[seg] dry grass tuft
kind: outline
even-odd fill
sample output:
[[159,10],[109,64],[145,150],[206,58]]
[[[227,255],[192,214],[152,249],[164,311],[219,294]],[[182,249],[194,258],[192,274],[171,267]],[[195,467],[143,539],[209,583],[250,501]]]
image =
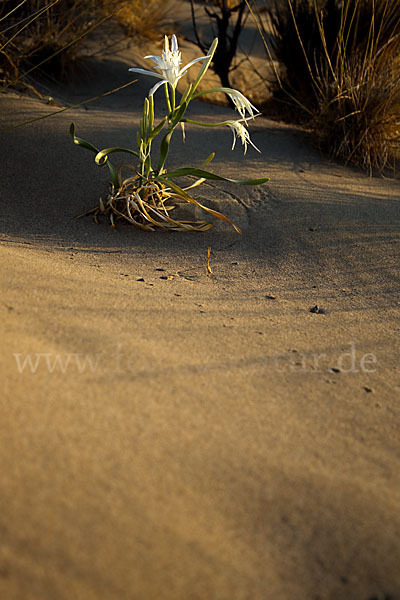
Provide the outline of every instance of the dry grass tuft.
[[322,146],[334,156],[363,167],[371,174],[376,169],[383,171],[389,167],[394,169],[400,154],[400,3],[396,0],[285,0],[268,9],[273,29],[272,45],[276,55],[283,66],[276,95],[281,100],[285,97],[296,101],[298,107],[316,133]]
[[[116,191],[113,186],[104,203],[100,198],[99,205],[75,217],[79,218],[92,214],[97,224],[99,215],[107,216],[114,227],[117,220],[123,220],[145,231],[153,231],[160,229],[175,231],[206,231],[212,227],[211,223],[201,220],[197,221],[176,219],[172,218],[170,214],[178,205],[193,204],[215,217],[231,224],[237,232],[241,233],[240,229],[222,214],[203,205],[191,197],[187,191],[201,184],[205,179],[197,179],[195,183],[183,189],[179,192],[161,182],[141,176],[131,165],[121,165],[119,172],[119,186]],[[122,179],[121,172],[122,168],[127,168],[135,173],[132,177]]]
[[120,3],[120,8],[117,14],[117,18],[119,22],[126,30],[129,36],[138,35],[141,37],[154,40],[159,38],[159,32],[168,33],[171,26],[171,21],[170,16],[173,10],[176,0],[165,0],[161,2],[158,0],[133,0]]
[[[77,44],[89,33],[104,21],[105,15],[100,9],[104,2],[72,0],[54,0],[45,4],[40,0],[25,0],[21,3],[14,0],[6,0],[1,7],[0,53],[2,57],[2,75],[3,82],[10,83],[14,80],[22,78],[23,74],[39,67],[61,80],[70,69],[76,57]],[[13,69],[8,68],[12,63]]]
[[79,44],[91,33],[113,17],[125,25],[125,34],[150,37],[154,35],[158,27],[162,26],[171,2],[161,3],[151,0],[49,0],[45,3],[41,0],[6,0],[0,3],[0,80],[6,87],[27,82],[26,75],[37,69],[58,79],[64,79],[71,73],[79,55]]

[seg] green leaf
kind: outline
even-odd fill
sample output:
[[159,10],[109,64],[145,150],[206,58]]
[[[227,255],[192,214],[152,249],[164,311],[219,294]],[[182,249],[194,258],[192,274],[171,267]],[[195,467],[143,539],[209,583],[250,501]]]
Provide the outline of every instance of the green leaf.
[[208,164],[213,160],[215,156],[215,152],[212,152],[205,160],[202,164],[201,166],[204,167]]
[[88,142],[76,136],[75,133],[76,128],[74,123],[71,123],[70,128],[70,133],[73,139],[74,144],[85,148],[90,150],[95,153],[99,152],[99,150],[94,146]]
[[[178,177],[192,175],[201,178],[215,180],[225,181],[243,185],[257,185],[266,183],[270,178],[263,178],[248,180],[237,180],[220,176],[202,169],[189,167],[183,167],[173,171],[165,173],[161,176],[165,178]],[[154,178],[158,180],[158,177]]]
[[188,104],[188,102],[183,102],[179,107],[173,116],[170,122],[174,125],[179,123],[183,116],[186,111]]
[[194,80],[193,86],[188,97],[188,103],[193,97],[193,95],[200,82],[204,76],[210,65],[214,55],[216,49],[218,44],[218,38],[215,38],[208,52],[207,59],[204,61],[202,66],[195,81]]
[[109,154],[117,152],[123,152],[135,155],[137,157],[139,157],[139,153],[133,150],[125,148],[119,147],[112,147],[99,151],[97,149],[97,154],[95,158],[95,162],[100,166],[105,166],[103,165],[107,163]]
[[140,122],[140,134],[142,139],[146,141],[147,128],[148,124],[149,108],[149,102],[147,98],[145,98],[144,103],[143,113],[143,117],[141,121]]
[[159,134],[166,122],[167,118],[168,117],[164,117],[160,123],[154,128],[150,134],[148,139],[151,140]]
[[103,166],[107,163],[111,176],[113,185],[115,189],[119,189],[119,183],[117,171],[110,161],[106,160],[102,165],[96,160],[99,153],[99,150],[94,146],[88,142],[80,138],[75,135],[75,124],[71,122],[70,129],[70,133],[73,139],[73,142],[77,145],[88,149],[96,154],[96,159],[95,157],[96,162],[99,166]]
[[112,183],[115,190],[119,189],[120,186],[119,181],[118,174],[115,168],[110,161],[106,161],[108,162],[106,163],[109,169],[112,179]]
[[150,96],[149,105],[149,122],[148,129],[149,129],[148,133],[148,137],[150,140],[150,136],[153,130],[154,118],[154,99],[153,95]]
[[158,171],[160,171],[164,166],[167,157],[169,152],[170,143],[173,132],[173,128],[167,132],[167,133],[162,140],[160,146],[160,155]]
[[190,84],[189,85],[186,90],[184,94],[181,99],[181,103],[184,102],[186,102],[192,90],[193,86],[194,85]]

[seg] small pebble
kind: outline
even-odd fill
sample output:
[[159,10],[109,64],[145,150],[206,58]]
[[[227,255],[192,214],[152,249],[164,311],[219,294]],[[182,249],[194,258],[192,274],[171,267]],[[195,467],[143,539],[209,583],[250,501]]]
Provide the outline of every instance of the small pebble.
[[145,280],[145,279],[141,277],[142,278],[137,278],[136,281],[140,282],[144,282]]
[[325,309],[321,308],[317,305],[316,305],[310,309],[309,308],[309,312],[317,314],[324,314],[326,313]]
[[335,373],[339,373],[341,372],[339,368],[332,367],[334,368],[330,368],[330,372],[331,371]]
[[266,295],[265,298],[269,300],[275,300],[276,298],[276,296],[272,295]]
[[365,392],[370,393],[374,392],[373,391],[373,389],[367,386],[364,386],[364,388]]

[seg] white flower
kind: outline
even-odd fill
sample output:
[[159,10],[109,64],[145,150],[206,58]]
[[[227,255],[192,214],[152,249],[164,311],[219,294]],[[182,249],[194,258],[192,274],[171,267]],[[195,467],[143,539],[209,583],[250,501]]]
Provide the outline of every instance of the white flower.
[[239,113],[241,115],[242,119],[246,121],[246,109],[249,114],[251,119],[253,119],[260,114],[257,108],[240,92],[236,90],[231,89],[227,89],[226,92],[234,104],[236,109]]
[[158,88],[166,82],[174,89],[178,82],[186,73],[189,68],[194,64],[209,57],[206,56],[197,58],[188,63],[185,67],[180,68],[181,62],[181,53],[178,49],[177,37],[173,33],[171,40],[171,48],[170,50],[168,36],[164,37],[164,51],[161,56],[146,56],[145,59],[151,59],[155,64],[154,68],[162,73],[156,73],[152,71],[139,68],[130,68],[129,71],[148,75],[161,79],[150,91],[149,96],[153,95]]
[[[238,137],[242,143],[244,147],[244,155],[247,151],[247,145],[249,144],[253,146],[259,153],[260,151],[254,144],[250,139],[250,135],[248,131],[244,125],[239,121],[227,121],[225,125],[228,125],[232,131],[234,140],[233,138],[232,151],[234,148]],[[246,120],[243,121],[246,122]]]

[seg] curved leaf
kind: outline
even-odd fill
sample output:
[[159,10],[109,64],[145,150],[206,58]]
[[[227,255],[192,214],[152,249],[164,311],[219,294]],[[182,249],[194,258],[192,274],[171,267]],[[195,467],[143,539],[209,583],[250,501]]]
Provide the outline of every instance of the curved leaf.
[[[74,144],[80,146],[89,150],[93,152],[97,155],[99,151],[96,147],[81,138],[77,137],[75,134],[75,124],[71,122],[70,129],[70,133],[73,139]],[[99,166],[103,166],[107,163],[111,176],[113,185],[115,189],[119,188],[118,174],[115,168],[110,161],[107,160],[102,164],[96,161]]]
[[[108,155],[115,152],[123,152],[127,153],[132,154],[139,158],[139,153],[133,150],[125,148],[119,147],[112,147],[99,151],[97,149],[97,154],[95,158],[95,163],[101,166],[102,166],[106,163],[108,159]],[[101,160],[104,159],[104,161]]]
[[90,150],[95,153],[99,152],[99,150],[94,146],[88,142],[79,137],[76,136],[75,133],[76,128],[74,123],[71,123],[70,128],[70,133],[73,139],[74,144],[85,148]]
[[[257,185],[265,183],[270,180],[267,178],[263,178],[248,180],[237,180],[220,176],[202,169],[189,167],[183,167],[163,174],[162,177],[164,178],[179,177],[191,175],[201,178],[215,180],[225,181],[243,185]],[[156,180],[159,176],[155,178]]]

